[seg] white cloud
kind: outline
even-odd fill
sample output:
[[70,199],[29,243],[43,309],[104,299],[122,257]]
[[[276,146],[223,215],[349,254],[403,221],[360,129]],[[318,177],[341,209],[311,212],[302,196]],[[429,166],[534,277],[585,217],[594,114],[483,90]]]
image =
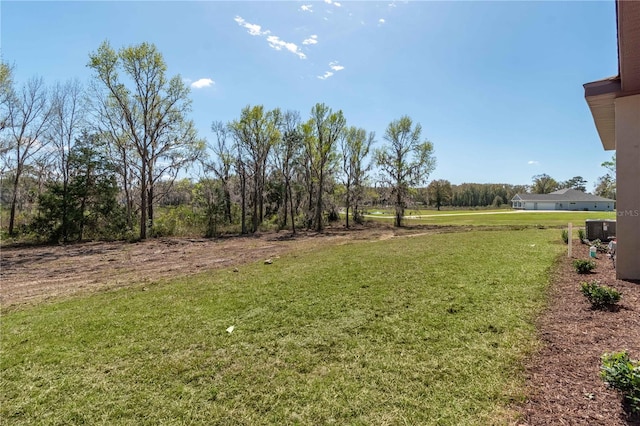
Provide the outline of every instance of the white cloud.
[[312,13],[313,12],[312,7],[314,5],[310,4],[307,4],[309,5],[302,5],[300,8],[300,10],[304,12],[308,12]]
[[274,48],[276,50],[280,50],[285,49],[296,55],[302,59],[306,59],[306,55],[302,52],[296,44],[290,42],[286,42],[280,39],[278,36],[272,35],[270,30],[263,30],[260,25],[248,23],[241,16],[236,16],[234,19],[239,25],[247,29],[249,33],[254,36],[265,36],[270,47]]
[[324,75],[316,77],[320,79],[323,80],[324,80],[334,75],[334,73],[329,71],[326,71]]
[[325,80],[335,74],[334,71],[337,72],[342,70],[346,67],[339,65],[338,61],[333,61],[329,63],[329,67],[332,71],[327,71],[322,75],[316,77],[322,80]]
[[527,164],[532,165],[539,165],[539,161],[533,160],[529,160]]
[[302,59],[306,59],[306,55],[300,51],[297,45],[293,43],[283,41],[278,37],[274,35],[267,36],[268,45],[276,50],[280,50],[284,48],[300,57]]
[[331,0],[324,0],[325,3],[336,6],[337,7],[341,7],[341,3]]
[[270,31],[267,30],[263,31],[261,26],[256,24],[252,24],[245,21],[242,17],[238,16],[237,15],[234,19],[239,25],[247,29],[249,34],[253,35],[254,36],[258,36],[270,34]]
[[344,69],[344,66],[340,65],[339,65],[337,61],[334,61],[329,63],[329,67],[334,71],[340,71]]
[[303,41],[302,44],[307,45],[313,45],[318,43],[318,36],[316,35],[311,35],[311,36]]
[[191,87],[197,89],[206,88],[204,87],[209,87],[215,84],[215,83],[212,79],[208,78],[202,78],[200,79],[195,81],[190,84]]
[[381,18],[378,20],[379,24],[384,24],[386,22],[385,19]]
[[388,4],[388,7],[393,8],[397,7],[398,6],[394,3],[396,2],[392,2]]

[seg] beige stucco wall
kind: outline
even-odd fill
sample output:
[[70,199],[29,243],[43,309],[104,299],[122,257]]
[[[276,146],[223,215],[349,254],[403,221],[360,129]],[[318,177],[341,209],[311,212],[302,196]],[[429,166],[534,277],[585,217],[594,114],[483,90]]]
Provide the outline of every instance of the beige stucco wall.
[[615,99],[615,128],[617,171],[617,234],[618,238],[617,277],[621,279],[640,280],[640,95],[635,95]]

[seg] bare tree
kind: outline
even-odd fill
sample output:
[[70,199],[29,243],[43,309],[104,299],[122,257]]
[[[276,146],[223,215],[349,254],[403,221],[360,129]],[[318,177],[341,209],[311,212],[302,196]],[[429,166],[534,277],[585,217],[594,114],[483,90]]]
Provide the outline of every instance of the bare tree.
[[232,219],[231,210],[231,191],[230,187],[231,171],[234,161],[234,157],[232,152],[232,148],[227,140],[230,132],[229,126],[219,121],[212,122],[212,130],[216,136],[216,140],[215,144],[209,146],[215,157],[210,161],[206,162],[204,165],[205,170],[212,170],[221,183],[224,205],[224,217],[227,223],[231,223]]
[[414,126],[410,117],[404,116],[397,120],[392,121],[386,129],[384,138],[389,144],[375,151],[376,164],[380,167],[382,183],[391,188],[395,206],[395,227],[402,227],[406,199],[410,188],[418,185],[424,182],[435,167],[435,159],[433,155],[433,144],[427,140],[421,141],[422,126],[418,123]]
[[63,84],[57,83],[53,90],[51,98],[51,125],[47,136],[55,150],[53,156],[62,186],[61,224],[62,241],[67,242],[69,238],[69,218],[68,212],[71,201],[69,187],[71,166],[70,155],[73,151],[74,143],[80,135],[82,128],[85,124],[85,116],[86,107],[83,89],[78,80],[72,80]]
[[47,140],[44,136],[49,127],[51,115],[51,109],[48,97],[48,93],[42,78],[32,78],[23,85],[19,93],[12,97],[8,104],[7,113],[7,126],[9,130],[9,138],[5,161],[13,167],[13,191],[11,199],[9,224],[8,231],[10,235],[14,235],[16,208],[20,179],[26,165],[31,161],[45,148]]

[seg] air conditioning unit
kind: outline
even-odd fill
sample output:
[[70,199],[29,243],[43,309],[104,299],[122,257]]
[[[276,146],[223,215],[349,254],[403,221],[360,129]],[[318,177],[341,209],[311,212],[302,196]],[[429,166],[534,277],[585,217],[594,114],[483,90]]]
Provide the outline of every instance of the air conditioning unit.
[[611,239],[616,236],[616,221],[608,219],[588,219],[585,224],[586,230],[585,238],[591,241],[598,239],[603,242],[607,242]]

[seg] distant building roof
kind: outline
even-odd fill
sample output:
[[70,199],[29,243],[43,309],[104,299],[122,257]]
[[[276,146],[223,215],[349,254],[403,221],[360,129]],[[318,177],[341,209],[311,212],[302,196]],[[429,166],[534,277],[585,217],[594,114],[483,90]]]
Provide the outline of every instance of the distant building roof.
[[615,202],[615,200],[606,198],[569,188],[570,189],[563,189],[546,194],[516,194],[512,200],[525,201],[534,201],[577,202]]

